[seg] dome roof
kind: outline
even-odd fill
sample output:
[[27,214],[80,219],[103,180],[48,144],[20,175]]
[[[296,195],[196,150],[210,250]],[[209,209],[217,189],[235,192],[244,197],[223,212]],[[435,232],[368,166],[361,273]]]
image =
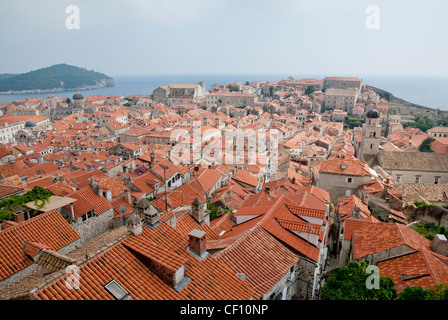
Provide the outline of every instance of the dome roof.
[[37,125],[34,121],[30,120],[28,120],[25,124],[24,126],[27,128],[36,127]]
[[367,112],[366,117],[369,118],[379,118],[379,112],[376,110],[371,110]]
[[81,93],[77,92],[73,97],[74,100],[80,100],[84,99],[83,95]]

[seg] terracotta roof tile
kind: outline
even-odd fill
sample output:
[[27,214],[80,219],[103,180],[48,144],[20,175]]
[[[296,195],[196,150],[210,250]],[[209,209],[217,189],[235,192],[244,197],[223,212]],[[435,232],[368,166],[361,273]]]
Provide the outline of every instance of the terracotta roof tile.
[[380,270],[381,275],[391,278],[394,281],[397,291],[401,292],[403,290],[408,286],[420,286],[427,288],[439,283],[448,283],[448,266],[442,261],[430,249],[423,249],[418,251],[378,262],[378,267]]
[[13,186],[4,185],[0,185],[0,198],[7,197],[14,194],[20,193],[24,193],[26,191],[22,188]]
[[[99,196],[89,187],[85,187],[68,195],[66,197],[77,199],[73,204],[73,208],[75,217],[77,218],[82,216],[88,212],[95,210],[96,215],[100,215],[113,207],[103,196]],[[69,204],[68,206],[64,207],[71,213],[71,208]]]
[[[206,258],[200,261],[186,250],[188,243],[177,231],[163,222],[155,228],[145,227],[140,235],[128,237],[91,259],[85,264],[80,266],[80,290],[68,290],[64,284],[66,274],[48,285],[34,292],[34,298],[39,299],[50,300],[111,300],[115,298],[103,287],[114,279],[123,289],[127,291],[133,300],[191,300],[195,299],[204,300],[227,300],[250,299],[255,292],[229,268],[210,255]],[[182,290],[178,292],[160,278],[150,266],[151,259],[158,259],[161,264],[172,270],[184,263],[185,267],[185,276],[191,279]]]
[[22,249],[27,241],[40,243],[54,250],[58,250],[76,240],[80,237],[61,215],[56,211],[51,211],[39,215],[15,226],[9,228],[5,230],[0,231],[0,280],[4,279],[32,264],[32,260],[26,256]]
[[353,247],[354,259],[356,260],[360,258],[400,246],[407,246],[414,250],[419,250],[422,248],[430,248],[430,241],[425,238],[409,227],[398,223],[386,223],[380,222],[371,224],[366,227],[361,228],[353,232]]
[[248,232],[236,242],[231,245],[226,249],[219,252],[214,255],[218,260],[227,265],[236,273],[244,273],[247,277],[247,283],[250,284],[255,291],[254,299],[260,299],[298,262],[299,257],[292,253],[261,227],[256,226]]

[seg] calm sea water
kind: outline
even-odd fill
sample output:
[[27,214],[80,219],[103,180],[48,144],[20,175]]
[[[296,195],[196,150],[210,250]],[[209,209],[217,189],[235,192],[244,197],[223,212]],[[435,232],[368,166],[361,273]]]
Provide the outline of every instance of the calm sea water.
[[[227,84],[233,81],[244,83],[247,81],[258,81],[279,80],[287,78],[290,74],[268,74],[264,75],[256,74],[200,74],[196,75],[159,75],[137,76],[113,76],[116,86],[114,87],[80,91],[84,95],[117,95],[121,94],[125,96],[132,95],[149,95],[158,87],[164,85],[169,85],[175,83],[197,83],[203,80],[208,90],[214,83]],[[390,92],[396,96],[410,102],[429,107],[448,111],[448,78],[436,77],[390,77],[368,76],[360,76],[366,84],[374,86]],[[28,97],[41,98],[46,98],[50,93],[39,93],[41,94],[26,94],[0,95],[0,101],[18,101]],[[51,93],[59,97],[72,97],[75,91],[67,91],[65,92]],[[324,75],[293,75],[297,78],[314,78],[323,79]]]

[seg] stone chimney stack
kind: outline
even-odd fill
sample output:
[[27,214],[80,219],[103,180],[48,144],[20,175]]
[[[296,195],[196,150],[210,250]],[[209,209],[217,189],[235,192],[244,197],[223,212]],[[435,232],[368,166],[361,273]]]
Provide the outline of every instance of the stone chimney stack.
[[97,195],[101,197],[102,195],[103,197],[103,189],[100,183],[98,182],[97,181],[96,189]]
[[353,215],[351,216],[355,219],[360,220],[361,218],[360,206],[356,205],[355,204],[353,211]]
[[192,216],[200,225],[204,220],[204,207],[202,203],[199,199],[200,198],[196,197],[192,205]]
[[149,206],[145,211],[145,220],[147,224],[150,228],[154,228],[158,226],[161,223],[159,217],[160,219],[159,214],[157,210],[154,206],[150,205]]
[[150,164],[149,168],[150,167],[151,170],[155,165],[155,154],[154,150],[153,150],[150,155],[150,160],[151,160]]
[[131,204],[132,202],[131,194],[131,190],[128,188],[127,187],[124,193],[124,198],[127,203]]
[[136,214],[132,214],[126,221],[126,225],[129,232],[130,231],[133,235],[137,235],[141,233],[142,231],[142,222],[140,217]]

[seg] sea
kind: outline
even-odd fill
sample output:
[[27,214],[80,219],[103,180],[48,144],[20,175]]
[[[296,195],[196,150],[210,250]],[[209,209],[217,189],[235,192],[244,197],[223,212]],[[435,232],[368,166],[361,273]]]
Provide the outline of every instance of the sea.
[[[168,75],[112,76],[115,82],[115,87],[110,87],[79,91],[85,96],[132,95],[150,95],[157,88],[164,85],[178,84],[197,83],[202,81],[206,84],[206,89],[210,89],[213,84],[227,84],[231,82],[240,82],[244,84],[247,81],[277,81],[288,77],[292,75],[298,79],[305,78],[310,78],[323,79],[326,75],[295,74],[178,74],[180,75],[172,74]],[[367,76],[357,75],[367,84],[389,92],[397,97],[413,103],[435,109],[448,111],[448,77],[404,77],[382,76]],[[10,94],[0,94],[0,102],[7,102],[19,101],[26,98],[45,98],[51,94],[60,97],[72,97],[75,91],[60,91],[62,92],[48,93]]]

